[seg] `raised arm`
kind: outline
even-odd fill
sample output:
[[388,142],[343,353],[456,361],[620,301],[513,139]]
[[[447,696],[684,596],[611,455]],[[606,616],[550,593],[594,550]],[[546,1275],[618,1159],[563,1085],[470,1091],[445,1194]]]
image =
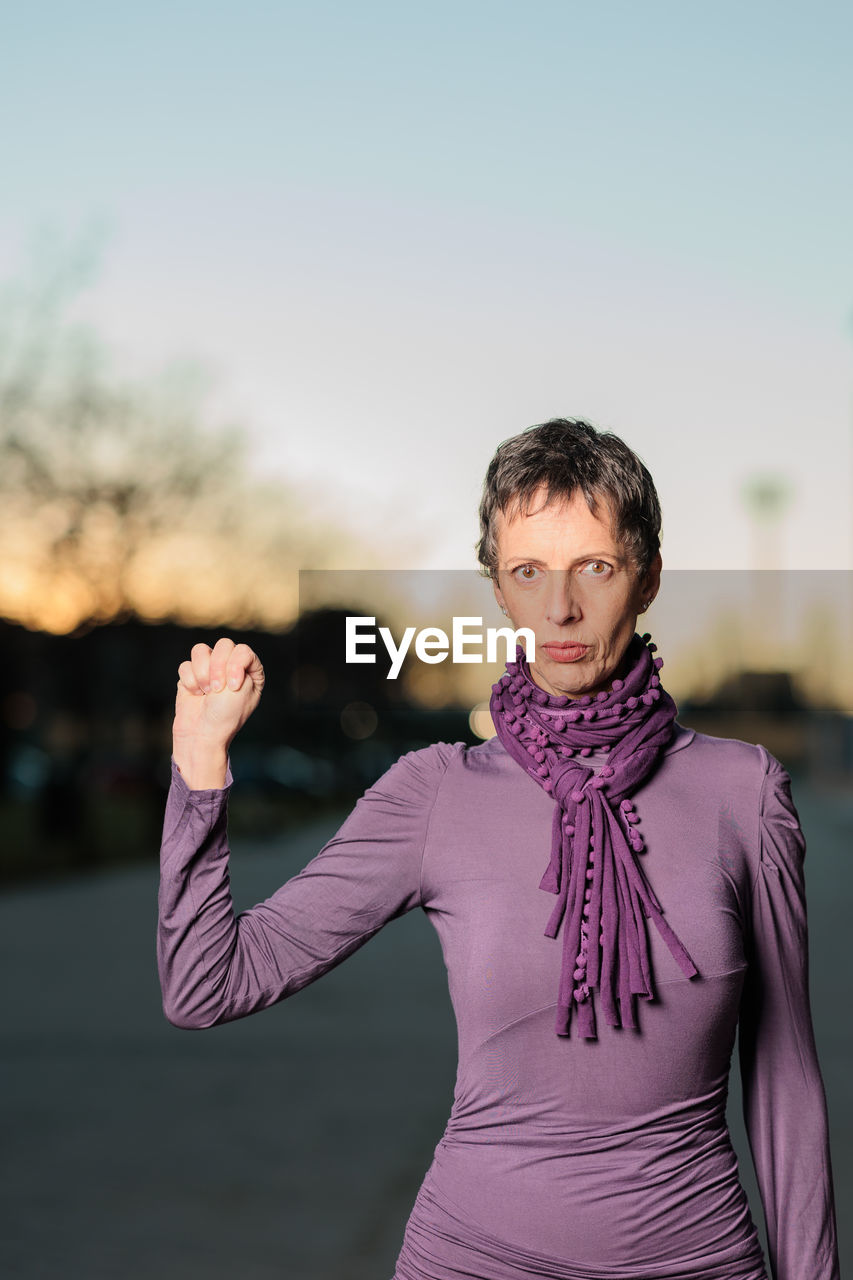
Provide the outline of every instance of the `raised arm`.
[[[228,746],[262,682],[263,670],[252,651],[221,640],[212,652],[196,645],[191,664],[183,664],[176,714],[175,750],[161,849],[157,953],[164,1012],[170,1023],[183,1028],[204,1028],[245,1016],[280,1001],[344,960],[387,921],[419,904],[421,863],[433,804],[448,764],[461,744],[440,743],[403,756],[364,795],[336,834],[307,866],[266,900],[235,917],[228,870],[227,799],[232,780],[226,770]],[[218,709],[214,698],[228,699]],[[236,688],[227,682],[233,670]]]
[[839,1280],[835,1211],[825,1095],[814,1039],[809,992],[808,937],[804,870],[805,842],[791,794],[789,776],[776,759],[767,753],[759,819],[760,855],[752,893],[748,969],[740,1014],[739,1045],[745,1119],[766,1221],[772,1280]]

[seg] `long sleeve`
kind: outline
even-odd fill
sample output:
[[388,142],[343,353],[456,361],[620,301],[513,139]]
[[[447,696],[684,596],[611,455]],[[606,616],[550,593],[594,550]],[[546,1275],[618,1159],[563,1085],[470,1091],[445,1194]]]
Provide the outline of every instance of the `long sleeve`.
[[236,1019],[272,1005],[307,985],[351,955],[388,921],[421,904],[421,865],[432,808],[442,779],[457,746],[441,743],[402,756],[360,799],[337,833],[299,873],[287,881],[267,900],[235,916],[228,870],[227,802],[231,781],[223,789],[191,791],[173,761],[161,846],[157,954],[164,1013],[175,1026],[200,1029]]
[[766,1221],[772,1280],[839,1280],[839,1267],[826,1103],[815,1043],[810,1006],[807,916],[804,871],[805,842],[791,794],[790,778],[778,761],[761,747],[765,765],[759,812],[760,858],[751,895],[751,919],[748,923],[748,965],[739,1022],[739,1056],[743,1085],[744,1115]]

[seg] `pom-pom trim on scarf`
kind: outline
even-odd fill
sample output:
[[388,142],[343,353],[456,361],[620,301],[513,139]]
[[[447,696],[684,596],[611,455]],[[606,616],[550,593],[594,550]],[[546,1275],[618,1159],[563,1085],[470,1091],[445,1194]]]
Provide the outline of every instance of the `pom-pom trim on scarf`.
[[[645,918],[651,918],[686,978],[697,976],[697,968],[664,917],[662,909],[636,857],[645,848],[632,795],[657,765],[658,757],[672,737],[677,706],[661,684],[658,672],[663,664],[649,633],[634,635],[625,654],[629,669],[623,679],[614,679],[610,690],[574,699],[549,694],[534,682],[522,646],[493,689],[490,708],[498,737],[508,752],[555,800],[550,861],[539,887],[558,896],[545,935],[555,938],[563,922],[563,951],[556,1017],[556,1034],[568,1036],[573,1010],[583,1039],[597,1039],[593,989],[598,986],[603,1016],[611,1026],[637,1028],[635,996],[655,999]],[[607,762],[596,775],[582,762],[596,748],[607,752]]]

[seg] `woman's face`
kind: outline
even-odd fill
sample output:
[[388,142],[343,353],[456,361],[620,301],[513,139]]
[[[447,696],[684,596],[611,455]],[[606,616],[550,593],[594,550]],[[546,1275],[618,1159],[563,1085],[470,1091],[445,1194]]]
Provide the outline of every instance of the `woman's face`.
[[609,689],[613,679],[622,674],[620,667],[644,602],[653,598],[659,587],[661,560],[659,553],[644,578],[638,577],[636,567],[611,532],[607,500],[598,499],[598,514],[593,516],[581,491],[576,491],[569,502],[541,504],[546,492],[541,489],[530,505],[534,514],[521,516],[515,508],[508,519],[498,512],[495,529],[499,567],[494,587],[498,604],[506,609],[514,628],[529,627],[535,635],[535,658],[529,667],[536,684],[551,694],[578,697]]

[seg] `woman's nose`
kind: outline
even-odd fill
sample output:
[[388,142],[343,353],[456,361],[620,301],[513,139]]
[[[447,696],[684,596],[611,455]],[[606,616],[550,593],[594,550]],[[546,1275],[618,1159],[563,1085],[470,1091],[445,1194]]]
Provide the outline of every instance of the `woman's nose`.
[[572,573],[550,570],[547,573],[547,597],[546,618],[549,623],[561,625],[577,620],[581,615],[579,595]]

